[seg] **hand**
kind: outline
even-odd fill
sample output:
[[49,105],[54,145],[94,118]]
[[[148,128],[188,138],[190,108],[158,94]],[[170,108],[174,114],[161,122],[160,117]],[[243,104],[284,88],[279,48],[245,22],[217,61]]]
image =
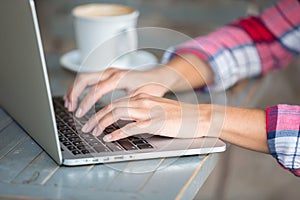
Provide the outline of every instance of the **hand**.
[[83,99],[78,108],[76,113],[76,117],[83,117],[86,113],[101,97],[110,92],[117,89],[124,90],[130,95],[134,95],[140,93],[145,93],[157,96],[163,96],[169,89],[161,83],[160,79],[166,77],[161,73],[156,73],[157,69],[150,71],[135,71],[123,70],[112,68],[107,69],[107,70],[100,72],[84,74],[78,76],[74,83],[69,90],[67,94],[64,98],[65,102],[65,106],[68,110],[72,112],[76,110],[78,102],[79,97],[87,87],[91,87],[88,93]]
[[190,54],[184,54],[186,55],[176,56],[168,63],[164,66],[157,67],[151,70],[140,72],[142,71],[132,71],[110,68],[102,72],[85,74],[81,75],[77,78],[64,98],[65,102],[65,107],[67,107],[69,111],[73,112],[77,107],[79,95],[80,96],[86,87],[92,87],[89,93],[85,97],[77,109],[76,116],[81,117],[104,95],[116,89],[125,90],[130,96],[140,93],[145,93],[160,97],[169,91],[177,92],[175,91],[191,90],[194,88],[202,87],[207,83],[212,83],[213,79],[212,72],[205,62],[202,61],[194,55]]
[[200,105],[186,104],[176,101],[164,98],[157,97],[146,94],[139,94],[134,96],[120,99],[110,104],[101,110],[92,117],[89,120],[82,129],[83,132],[92,132],[96,136],[100,135],[106,127],[119,120],[133,120],[135,121],[107,135],[103,139],[106,141],[113,141],[137,134],[146,133],[163,136],[182,138],[192,138],[204,136],[205,132],[204,124],[200,124],[202,116],[203,116],[200,111]]
[[126,120],[134,120],[135,122],[129,124],[105,136],[103,139],[108,142],[113,141],[137,134],[144,133],[169,137],[184,138],[193,138],[207,136],[220,138],[226,141],[244,148],[267,153],[269,152],[267,142],[266,132],[265,111],[259,110],[249,109],[207,104],[187,104],[172,100],[153,96],[146,94],[139,94],[134,96],[120,99],[108,105],[93,116],[85,125],[82,130],[84,132],[89,132],[93,130],[93,134],[97,136],[101,134],[106,127],[121,119]]

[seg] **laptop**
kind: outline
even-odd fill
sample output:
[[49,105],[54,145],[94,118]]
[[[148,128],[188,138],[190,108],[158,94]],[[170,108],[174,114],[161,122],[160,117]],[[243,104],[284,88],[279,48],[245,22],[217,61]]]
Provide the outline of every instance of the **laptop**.
[[[90,116],[80,119],[76,119],[73,114],[64,109],[62,98],[58,97],[52,98],[49,83],[46,65],[34,2],[33,0],[2,0],[0,8],[0,53],[1,68],[0,79],[0,106],[10,114],[39,145],[60,165],[75,166],[80,165],[126,161],[134,160],[173,157],[188,155],[197,155],[225,151],[226,147],[225,143],[216,138],[179,139],[155,136],[138,135],[114,142],[110,143],[105,143],[101,137],[95,137],[90,134],[85,134],[80,131],[81,127]],[[131,121],[118,121],[105,129],[103,135],[123,126]],[[103,105],[95,105],[96,110],[101,109]]]

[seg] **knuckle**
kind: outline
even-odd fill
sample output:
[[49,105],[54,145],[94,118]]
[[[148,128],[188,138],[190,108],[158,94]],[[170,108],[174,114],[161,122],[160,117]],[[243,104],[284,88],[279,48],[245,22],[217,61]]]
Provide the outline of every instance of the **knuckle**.
[[122,70],[118,70],[114,72],[114,77],[118,78],[122,77],[123,73],[123,71]]
[[86,75],[81,75],[83,74],[77,76],[77,83],[83,83],[84,82],[86,78],[85,79]]
[[149,100],[150,99],[150,95],[149,95],[145,93],[139,93],[131,98],[133,99],[131,100],[134,100],[140,103],[141,102],[146,101],[144,100]]
[[98,130],[101,129],[99,130],[103,130],[107,127],[102,123],[100,123],[100,120],[96,126],[98,129]]
[[94,87],[91,91],[91,95],[93,95],[93,98],[97,99],[101,98],[103,94],[101,88],[101,83],[100,83],[95,86]]
[[114,107],[112,103],[109,104],[102,109],[107,112],[108,111],[113,109]]
[[137,96],[137,98],[142,99],[148,98],[149,95],[145,93],[139,93]]
[[112,124],[111,121],[111,116],[107,115],[105,116],[103,116],[98,122],[98,124],[99,128],[104,130],[105,129],[111,124]]
[[144,105],[146,107],[151,107],[149,106],[153,105],[153,103],[150,97],[145,97],[141,99],[142,103],[142,105]]
[[113,67],[110,67],[106,69],[103,71],[106,73],[114,72],[113,71],[117,69]]
[[111,81],[115,84],[120,84],[120,82],[123,82],[123,84],[125,80],[123,79],[124,77],[124,72],[120,70],[116,71],[115,71],[112,76],[111,79]]
[[102,115],[103,116],[108,113],[112,110],[111,105],[110,103],[109,105],[108,105],[100,110],[97,114],[97,116],[99,119]]
[[102,117],[103,118],[99,120],[99,125],[103,125],[107,123],[110,119],[110,115],[106,115]]
[[125,108],[115,107],[117,108],[113,108],[112,112],[111,112],[113,116],[114,119],[117,119],[123,115],[124,115],[124,113],[128,110]]
[[120,108],[114,107],[111,112],[114,114],[118,113]]

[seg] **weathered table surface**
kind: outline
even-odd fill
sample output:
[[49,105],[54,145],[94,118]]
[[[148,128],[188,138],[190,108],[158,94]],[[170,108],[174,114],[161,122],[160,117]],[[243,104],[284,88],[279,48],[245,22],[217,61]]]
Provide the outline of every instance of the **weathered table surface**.
[[[0,199],[193,199],[202,185],[213,169],[218,159],[218,154],[213,154],[197,156],[190,156],[177,158],[157,159],[109,164],[104,164],[75,167],[70,167],[58,166],[26,133],[2,108],[0,111]],[[47,56],[47,63],[53,63],[48,66],[51,83],[51,87],[54,94],[62,94],[73,80],[74,74],[59,67],[57,56]],[[227,92],[227,103],[230,105],[245,106],[258,87],[260,80],[249,80],[241,83],[237,86]]]

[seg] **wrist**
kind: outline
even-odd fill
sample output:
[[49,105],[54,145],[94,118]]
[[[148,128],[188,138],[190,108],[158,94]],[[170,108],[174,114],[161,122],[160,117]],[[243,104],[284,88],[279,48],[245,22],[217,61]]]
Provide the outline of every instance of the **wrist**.
[[213,137],[217,138],[221,138],[222,133],[226,115],[226,107],[224,106],[209,104],[200,104],[199,106],[200,120],[200,128],[199,132],[200,136]]
[[194,89],[199,88],[212,83],[213,81],[213,73],[211,69],[207,63],[195,55],[191,54],[184,54],[176,56],[172,59],[164,66],[157,68],[158,73],[162,79],[162,80],[168,87],[174,91],[181,91]]
[[148,71],[149,77],[152,77],[152,81],[156,84],[160,85],[165,88],[165,93],[172,91],[178,91],[178,89],[176,87],[176,83],[179,82],[182,77],[171,67],[168,65],[164,65],[166,66],[159,66],[153,69]]

